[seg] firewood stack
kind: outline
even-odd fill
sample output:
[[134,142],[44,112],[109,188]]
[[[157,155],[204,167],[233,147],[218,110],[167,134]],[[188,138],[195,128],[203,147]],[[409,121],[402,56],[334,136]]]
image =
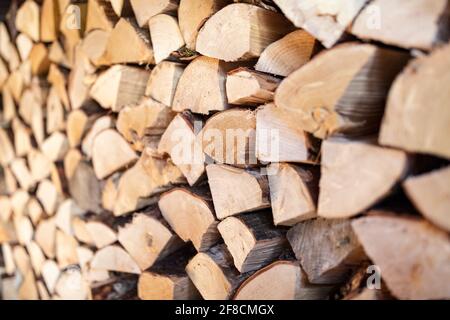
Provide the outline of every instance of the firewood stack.
[[27,0],[12,2],[0,25],[0,85],[2,102],[0,116],[0,295],[5,299],[450,299],[450,5],[448,0],[351,0],[344,1],[298,0]]

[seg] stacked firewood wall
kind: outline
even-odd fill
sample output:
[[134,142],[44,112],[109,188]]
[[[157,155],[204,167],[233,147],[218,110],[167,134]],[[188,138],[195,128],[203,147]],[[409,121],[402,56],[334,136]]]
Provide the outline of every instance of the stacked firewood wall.
[[450,299],[450,5],[448,0],[246,0],[13,0],[0,25],[0,296],[4,299]]

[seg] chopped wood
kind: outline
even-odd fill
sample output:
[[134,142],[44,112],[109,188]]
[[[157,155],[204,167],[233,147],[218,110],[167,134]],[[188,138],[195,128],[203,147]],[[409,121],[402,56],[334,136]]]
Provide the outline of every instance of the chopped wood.
[[78,258],[76,250],[78,245],[78,243],[74,237],[65,233],[60,230],[56,230],[56,238],[55,242],[56,250],[56,259],[58,263],[58,266],[62,269],[66,267],[74,264],[78,264]]
[[177,50],[184,45],[184,40],[182,36],[181,32],[179,28],[177,19],[169,15],[165,14],[159,14],[150,18],[149,23],[149,27],[151,39],[153,47],[155,63],[157,64],[165,59],[169,57],[172,52]]
[[255,106],[267,103],[268,102],[273,101],[274,92],[281,80],[275,77],[251,70],[247,68],[239,68],[228,72],[226,83],[226,88],[228,103],[238,105],[244,105]]
[[8,275],[12,275],[16,271],[16,267],[15,263],[12,249],[11,245],[7,243],[3,243],[2,246],[2,252],[5,269],[5,273]]
[[37,199],[33,197],[28,201],[25,214],[28,215],[31,220],[31,221],[36,228],[38,224],[41,219],[44,215],[44,211],[41,205]]
[[20,33],[17,37],[16,42],[17,50],[19,54],[22,61],[26,61],[28,58],[33,47],[33,42],[26,34]]
[[9,124],[13,119],[16,115],[16,108],[13,97],[11,93],[9,88],[6,86],[4,86],[1,92],[2,97],[3,109],[2,122]]
[[291,20],[296,27],[304,29],[310,33],[316,38],[321,41],[326,48],[332,47],[343,35],[345,31],[367,2],[369,0],[355,0],[340,2],[324,2],[320,0],[316,0],[299,2],[294,0],[274,0],[275,4],[278,5],[287,18]]
[[41,147],[41,150],[48,159],[53,162],[63,160],[65,155],[69,149],[69,144],[66,135],[62,133],[57,131],[49,136],[43,143]]
[[86,79],[92,72],[93,67],[90,62],[88,57],[83,51],[81,46],[78,46],[75,51],[73,65],[68,82],[68,92],[70,103],[72,109],[77,109],[87,102],[89,98],[90,83],[86,83]]
[[38,280],[36,282],[37,290],[39,294],[40,300],[50,300],[50,296],[47,290],[47,289],[42,281]]
[[198,34],[196,45],[196,50],[203,55],[227,61],[245,60],[258,57],[267,46],[293,30],[292,24],[281,14],[252,5],[240,3],[236,3],[227,6],[216,13],[207,21]]
[[34,187],[36,183],[33,179],[29,170],[26,163],[26,160],[22,158],[18,158],[11,163],[11,170],[19,184],[22,189],[27,190]]
[[[344,44],[320,54],[309,63],[296,71],[282,81],[275,94],[275,104],[279,107],[297,112],[302,119],[299,125],[319,138],[324,138],[333,134],[358,135],[365,135],[377,132],[384,109],[387,94],[391,84],[397,74],[404,66],[408,59],[408,55],[394,50],[381,48],[368,44],[361,44],[352,43]],[[337,69],[336,64],[342,67]]]
[[5,222],[6,222],[10,219],[12,212],[11,202],[9,197],[7,196],[0,196],[0,219]]
[[275,225],[292,226],[299,222],[313,218],[317,216],[317,203],[319,192],[319,184],[320,168],[312,166],[302,166],[286,163],[272,163],[267,168],[273,219]]
[[39,6],[35,1],[31,0],[26,0],[20,7],[15,18],[15,23],[17,30],[24,33],[29,36],[32,40],[36,42],[40,40],[40,10]]
[[254,166],[258,163],[255,152],[256,138],[256,116],[255,111],[235,108],[218,113],[208,119],[205,125],[199,134],[198,138],[202,145],[203,152],[218,163],[223,163],[243,167],[250,166]]
[[88,126],[88,117],[85,112],[81,109],[77,109],[72,111],[67,117],[67,125],[66,123],[67,136],[70,147],[73,148],[79,146],[81,142],[82,137]]
[[87,228],[87,223],[79,217],[75,216],[73,218],[71,222],[74,235],[79,242],[81,242],[85,243],[89,245],[93,245],[94,243],[90,233]]
[[46,260],[43,264],[41,269],[42,277],[50,294],[53,294],[55,289],[56,284],[60,275],[60,269],[57,264],[54,260]]
[[225,89],[226,77],[226,73],[234,66],[220,61],[221,60],[200,56],[192,61],[185,69],[179,80],[173,101],[172,110],[179,112],[185,110],[189,110],[195,113],[207,114],[213,111],[220,111],[224,110],[228,107]]
[[55,247],[56,227],[54,219],[50,217],[50,219],[41,220],[41,222],[37,225],[35,233],[35,240],[41,248],[46,256],[49,258],[55,258]]
[[115,26],[113,30],[111,31],[102,61],[105,64],[129,63],[148,64],[154,64],[154,59],[153,50],[151,46],[149,31],[146,29],[141,29],[133,19],[121,18]]
[[[448,90],[441,90],[441,85],[447,82],[450,78],[448,67],[450,63],[450,44],[434,51],[432,54],[418,58],[410,63],[396,79],[390,91],[379,139],[380,144],[396,147],[412,152],[425,153],[450,159],[450,142],[441,138],[448,135],[449,130],[448,121],[450,115],[445,106],[450,98]],[[430,99],[435,102],[428,106]]]
[[171,106],[173,101],[178,82],[184,70],[184,65],[180,63],[173,62],[167,61],[162,61],[152,69],[147,85],[145,92],[145,95],[150,97],[159,102],[167,106]]
[[48,58],[48,50],[44,44],[40,43],[41,44],[35,44],[32,48],[29,54],[29,58],[31,62],[31,68],[33,75],[44,75],[48,72],[50,65],[50,61]]
[[39,299],[39,295],[37,290],[35,277],[33,272],[30,268],[24,275],[23,280],[20,286],[19,291],[19,298],[22,300],[37,300]]
[[94,66],[99,66],[102,62],[103,54],[104,56],[110,33],[110,32],[98,29],[95,29],[88,33],[83,40],[81,48],[90,61]]
[[211,199],[204,190],[191,190],[183,188],[175,188],[161,195],[158,205],[164,218],[171,227],[184,242],[191,241],[198,252],[207,250],[219,241],[219,236],[217,228],[218,221],[216,220]]
[[118,17],[113,8],[111,2],[103,0],[88,0],[86,23],[85,34],[93,30],[98,30],[111,31],[114,27],[118,20]]
[[53,86],[49,93],[46,106],[46,130],[47,134],[51,134],[64,129],[66,127],[65,118],[64,108],[56,90]]
[[101,74],[93,85],[90,91],[90,95],[94,99],[105,109],[111,109],[116,112],[120,111],[124,106],[137,104],[144,95],[147,82],[149,77],[149,73],[148,71],[128,66],[116,65]]
[[63,69],[52,63],[49,68],[49,72],[47,78],[47,79],[52,85],[53,90],[55,90],[65,109],[70,111],[70,105],[67,88],[66,89],[67,82],[67,78],[68,78],[67,74]]
[[[156,0],[149,2],[145,0],[130,0],[130,3],[133,10],[135,16],[140,27],[144,27],[149,22],[150,18],[162,13],[175,13],[178,8],[178,4],[179,0]],[[153,35],[152,40],[153,42]]]
[[198,33],[205,22],[208,19],[215,13],[231,2],[228,0],[180,0],[178,11],[178,17],[180,29],[187,47],[189,50],[195,50]]
[[72,177],[68,181],[70,193],[73,199],[80,208],[89,211],[97,213],[102,213],[101,202],[101,188],[100,181],[96,177],[95,173],[92,167],[85,161],[81,161],[76,167],[75,171]]
[[132,12],[132,10],[130,2],[126,0],[108,0],[111,4],[116,15],[120,17],[123,16],[129,16]]
[[116,242],[117,240],[117,233],[105,224],[100,222],[93,221],[86,223],[86,228],[93,242],[98,249],[103,248]]
[[320,189],[318,208],[319,216],[330,218],[344,218],[356,215],[367,209],[386,196],[404,176],[408,169],[408,158],[405,152],[397,150],[380,147],[364,141],[328,140],[323,143],[322,150]]
[[69,67],[71,65],[67,57],[67,56],[63,50],[59,41],[54,41],[51,45],[49,49],[49,60],[52,62],[62,66]]
[[[287,238],[294,252],[296,257],[300,262],[303,269],[306,273],[310,282],[316,284],[330,284],[341,283],[363,260],[367,259],[361,245],[352,229],[350,221],[345,219],[325,219],[320,218],[299,223],[288,231]],[[315,248],[320,248],[320,250],[314,249]]]
[[219,244],[208,251],[199,253],[191,259],[186,267],[186,271],[192,281],[202,296],[206,300],[221,300],[231,298],[234,292],[241,282],[249,276],[248,274],[240,274],[233,266],[232,258],[224,244]]
[[83,152],[87,157],[87,158],[91,158],[92,156],[92,151],[93,153],[92,147],[95,137],[101,132],[109,128],[113,127],[113,119],[109,116],[102,116],[96,120],[91,128],[87,133],[83,140],[82,144],[82,148],[81,148]]
[[15,118],[12,124],[12,128],[14,135],[14,139],[15,153],[17,157],[26,156],[32,147],[31,134],[31,130],[17,118]]
[[78,165],[82,159],[82,155],[80,151],[77,149],[70,149],[67,153],[64,159],[64,173],[66,178],[70,181],[76,171]]
[[39,183],[36,193],[36,196],[39,200],[43,207],[46,213],[50,216],[55,214],[58,205],[61,200],[60,196],[58,194],[57,190],[52,182],[46,179]]
[[7,165],[11,162],[12,162],[15,156],[15,153],[9,136],[7,132],[2,128],[0,128],[0,162],[3,166]]
[[70,267],[62,271],[59,277],[55,286],[55,292],[61,299],[66,300],[87,300],[91,297],[91,292],[87,281],[84,277],[79,267],[77,266],[70,266]]
[[11,197],[11,206],[13,211],[13,215],[16,216],[20,216],[24,215],[26,208],[26,206],[30,198],[29,193],[24,190],[20,190],[21,189],[14,191],[14,192]]
[[29,244],[32,240],[34,231],[33,226],[29,218],[24,216],[14,216],[13,219],[13,223],[17,240],[21,245],[25,246]]
[[26,250],[23,246],[14,246],[13,251],[14,260],[18,270],[22,276],[23,277],[25,277],[27,273],[31,270],[31,264],[29,256]]
[[32,106],[31,113],[32,111],[31,126],[32,132],[38,146],[41,146],[45,138],[45,134],[44,113],[41,105],[35,101],[32,102]]
[[271,262],[277,258],[284,252],[287,247],[287,242],[284,230],[274,227],[271,218],[268,213],[260,212],[256,212],[233,217],[228,217],[219,223],[217,227],[229,251],[233,257],[234,264],[241,273],[257,270]]
[[[140,151],[144,150],[144,139],[146,135],[159,135],[163,133],[176,114],[171,109],[171,108],[150,98],[144,98],[137,106],[129,107],[125,107],[120,110],[116,125],[117,129],[126,140],[131,143],[134,149]],[[95,145],[94,147],[94,154],[95,152]],[[103,136],[104,132],[101,133]]]
[[194,300],[198,298],[198,292],[193,284],[187,275],[174,275],[168,274],[168,275],[151,272],[144,272],[139,276],[138,289],[138,295],[141,300]]
[[57,40],[59,30],[60,16],[58,5],[58,0],[43,0],[41,9],[40,32],[40,37],[41,41],[46,42],[52,42]]
[[72,219],[78,216],[85,214],[86,212],[77,206],[72,199],[67,199],[62,202],[59,206],[55,216],[55,223],[58,228],[65,233],[69,235],[74,235],[73,227],[72,223]]
[[46,259],[41,249],[37,243],[33,241],[29,241],[31,242],[27,244],[26,248],[29,254],[32,268],[33,268],[34,272],[37,277],[41,276],[42,266]]
[[[402,6],[402,10],[396,10],[397,8],[392,5],[392,1],[384,0],[371,1],[370,5],[363,9],[355,21],[351,29],[351,33],[362,39],[373,40],[379,41],[388,44],[409,49],[414,48],[425,50],[431,50],[434,46],[445,43],[449,40],[450,35],[444,26],[450,22],[448,2],[444,0],[440,0],[431,2],[425,0],[403,1],[395,4]],[[382,13],[382,21],[378,19]]]
[[173,162],[180,170],[186,178],[189,184],[193,185],[197,183],[205,173],[204,156],[201,144],[197,137],[197,133],[196,130],[202,126],[203,122],[187,112],[183,112],[178,114],[171,122],[162,136],[158,146],[158,153],[162,154],[167,153]]
[[102,192],[102,207],[107,210],[111,212],[115,211],[114,210],[114,206],[116,201],[118,189],[118,184],[120,180],[121,174],[122,173],[116,173],[114,174],[108,178],[104,184]]
[[136,263],[125,250],[120,247],[116,245],[108,246],[97,251],[93,258],[91,262],[91,267],[100,270],[106,270],[126,273],[139,274],[141,273],[140,269]]
[[11,225],[11,224],[4,223],[0,221],[0,244],[8,243],[13,242],[16,240],[15,237],[15,233],[13,228]]
[[448,211],[450,200],[450,187],[448,183],[450,176],[450,167],[446,167],[441,169],[417,176],[408,178],[403,184],[403,186],[408,196],[417,208],[426,218],[439,227],[450,232],[450,212]]
[[169,189],[172,186],[184,182],[181,171],[167,159],[162,159],[156,156],[150,150],[145,149],[137,163],[123,174],[119,181],[117,198],[114,208],[114,215],[118,216],[135,211],[158,201],[152,197]]
[[298,114],[289,110],[279,108],[271,103],[256,109],[256,156],[260,161],[269,162],[287,162],[316,163],[318,159],[320,144],[312,135],[304,131],[300,125],[302,117]]
[[297,30],[290,33],[281,39],[270,44],[261,54],[255,67],[256,70],[280,76],[287,76],[309,62],[317,46],[315,38],[305,31],[303,30]]
[[240,169],[225,165],[219,165],[211,164],[206,167],[206,171],[208,176],[208,180],[217,217],[221,219],[240,213],[248,212],[270,207],[269,192],[269,184],[266,176],[257,171]]
[[305,273],[301,268],[298,262],[279,260],[261,269],[245,280],[236,292],[233,299],[236,300],[321,300],[327,298],[331,287],[315,285],[310,284]]
[[142,272],[152,266],[155,262],[180,248],[183,243],[171,229],[164,220],[158,210],[153,210],[147,214],[141,213],[135,214],[131,223],[119,228],[118,237],[119,242],[136,262]]
[[382,271],[382,276],[391,293],[399,299],[448,299],[450,295],[450,288],[444,279],[448,279],[450,275],[449,263],[450,259],[450,246],[447,233],[436,228],[422,219],[411,218],[385,214],[383,215],[373,215],[355,220],[352,225],[367,254]]

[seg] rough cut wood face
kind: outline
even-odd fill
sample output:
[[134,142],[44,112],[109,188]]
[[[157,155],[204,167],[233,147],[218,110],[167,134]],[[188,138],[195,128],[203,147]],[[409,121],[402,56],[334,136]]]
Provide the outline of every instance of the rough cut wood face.
[[426,56],[413,60],[397,78],[391,89],[388,100],[379,138],[380,144],[396,147],[412,152],[425,153],[450,159],[450,140],[441,138],[450,135],[449,121],[450,117],[450,111],[448,107],[448,101],[450,101],[450,91],[445,90],[441,87],[450,80],[450,45],[447,45]]

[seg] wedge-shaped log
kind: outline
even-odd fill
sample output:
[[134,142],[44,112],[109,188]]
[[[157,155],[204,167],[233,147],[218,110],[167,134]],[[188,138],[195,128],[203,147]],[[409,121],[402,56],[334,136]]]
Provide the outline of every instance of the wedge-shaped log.
[[226,6],[207,20],[205,24],[198,34],[196,45],[196,50],[203,55],[227,61],[233,61],[251,59],[259,56],[268,45],[294,30],[292,24],[281,14],[252,5],[239,3]]
[[[393,80],[406,64],[409,56],[402,52],[381,48],[368,44],[347,43],[318,55],[310,62],[287,77],[279,86],[275,95],[275,104],[279,107],[297,112],[302,119],[300,126],[305,130],[312,133],[319,138],[324,138],[333,134],[364,135],[377,132],[384,109],[387,94]],[[336,65],[340,66],[337,70]]]
[[20,186],[23,190],[27,190],[34,187],[36,185],[36,181],[34,181],[26,163],[26,160],[22,158],[18,158],[13,161],[10,166],[12,172]]
[[97,221],[90,221],[86,223],[86,229],[90,236],[90,237],[97,248],[100,249],[105,247],[114,243],[118,240],[117,232],[112,229],[104,223]]
[[169,15],[165,14],[159,14],[150,18],[149,23],[149,27],[151,39],[153,47],[155,63],[157,64],[163,60],[169,57],[172,52],[177,50],[184,45],[184,40],[181,33],[179,28],[177,19]]
[[218,229],[229,251],[233,257],[234,264],[241,273],[257,270],[273,261],[281,255],[287,248],[287,241],[285,235],[285,230],[273,226],[272,219],[269,212],[256,212],[227,218],[218,224]]
[[135,16],[140,27],[145,27],[149,21],[152,17],[162,13],[176,13],[178,8],[178,4],[179,0],[156,0],[152,1],[142,0],[130,0],[130,3],[133,10]]
[[391,293],[399,299],[448,299],[450,295],[450,287],[448,281],[444,280],[450,278],[450,244],[448,240],[448,234],[440,230],[423,220],[419,219],[384,214],[379,216],[375,215],[362,218],[354,221],[352,225],[367,254],[382,272],[382,276]]
[[218,163],[223,163],[243,167],[258,165],[255,152],[256,138],[256,115],[254,111],[243,109],[231,109],[216,114],[209,119],[197,137],[202,146],[203,152]]
[[225,89],[226,77],[226,73],[234,67],[217,59],[202,56],[193,60],[186,68],[180,78],[176,89],[172,107],[174,111],[180,112],[184,110],[189,110],[195,113],[208,114],[212,111],[220,111],[224,110],[228,107]]
[[161,259],[178,249],[183,243],[171,229],[162,217],[160,211],[156,209],[146,213],[139,213],[134,216],[132,221],[124,226],[119,228],[118,237],[119,242],[136,262],[142,272],[149,268],[159,259]]
[[88,0],[86,23],[85,34],[93,30],[98,30],[111,31],[114,27],[118,20],[118,17],[114,11],[111,2],[104,0]]
[[273,101],[274,92],[281,80],[275,77],[261,73],[245,68],[239,68],[229,72],[227,76],[226,85],[226,90],[228,103],[232,104],[241,105],[257,106],[268,102]]
[[280,8],[285,15],[294,23],[296,27],[304,29],[310,33],[316,38],[321,41],[326,48],[332,47],[343,35],[345,31],[359,12],[369,0],[354,0],[333,2],[329,1],[315,0],[307,1],[285,0],[273,0]]
[[217,300],[230,299],[239,285],[250,275],[248,274],[241,274],[234,268],[232,258],[225,245],[223,244],[219,244],[208,251],[199,253],[193,258],[190,261],[186,267],[186,272],[202,296],[206,300]]
[[319,300],[326,299],[332,287],[310,284],[305,273],[301,268],[298,262],[282,260],[273,263],[259,270],[243,282],[234,296],[233,300]]
[[270,191],[270,196],[274,225],[292,226],[299,222],[313,218],[317,215],[317,203],[319,192],[319,184],[320,168],[312,166],[299,166],[287,163],[272,163],[267,168]]
[[403,183],[403,187],[411,201],[413,202],[416,207],[426,218],[439,227],[450,232],[450,213],[448,209],[450,205],[450,186],[448,182],[450,179],[450,168],[446,167],[432,172],[409,178]]
[[104,109],[110,109],[115,112],[119,112],[124,106],[137,104],[144,95],[145,90],[149,75],[148,71],[133,67],[120,65],[116,65],[101,74],[93,85],[90,91],[91,97],[99,103]]
[[126,251],[119,246],[115,245],[111,246],[108,246],[96,252],[91,262],[91,268],[102,270],[136,274],[140,274],[141,272],[138,266],[134,260],[130,256]]
[[14,159],[15,155],[15,154],[11,140],[7,132],[2,128],[0,128],[0,164],[4,166],[8,164]]
[[31,0],[27,0],[19,8],[15,17],[15,25],[18,31],[22,32],[29,36],[33,41],[38,42],[40,39],[40,7],[35,1]]
[[417,59],[411,62],[397,78],[390,92],[379,138],[380,144],[397,147],[412,152],[432,154],[441,157],[450,158],[450,140],[441,138],[450,135],[449,118],[450,120],[450,111],[447,107],[450,96],[450,92],[441,87],[450,80],[450,44],[428,55]]
[[201,119],[197,118],[188,112],[184,112],[177,115],[171,122],[162,136],[158,146],[158,153],[170,155],[172,161],[180,170],[186,178],[188,182],[191,186],[197,183],[204,174],[205,170],[204,162],[205,162],[203,151],[200,142],[197,138],[197,128],[201,127],[203,123]]
[[58,131],[48,137],[43,143],[41,147],[41,150],[46,157],[51,161],[54,162],[63,160],[65,155],[69,149],[69,145],[68,140],[65,134]]
[[260,161],[269,162],[286,162],[317,163],[320,145],[320,142],[309,133],[304,131],[299,124],[302,120],[300,116],[295,112],[279,108],[272,103],[261,107],[256,110],[256,156]]
[[88,282],[85,278],[83,274],[78,266],[70,266],[70,267],[62,271],[55,285],[55,291],[58,297],[63,300],[89,300],[91,296],[91,290]]
[[58,206],[62,200],[54,184],[50,180],[46,179],[40,182],[36,192],[36,196],[42,205],[46,213],[50,216],[54,215]]
[[36,149],[33,149],[28,153],[27,160],[33,180],[40,181],[46,178],[50,175],[51,171],[51,163],[48,159],[43,153]]
[[[351,33],[362,39],[373,40],[379,41],[388,44],[409,49],[416,48],[424,50],[429,50],[436,45],[444,43],[448,41],[450,35],[446,29],[450,21],[448,2],[445,0],[432,1],[420,0],[406,1],[404,0],[397,2],[394,8],[393,2],[388,0],[377,0],[371,2],[359,15],[355,21],[351,29]],[[398,6],[401,6],[402,10],[398,10]],[[416,13],[420,12],[420,18]]]
[[40,23],[40,40],[44,42],[52,42],[57,40],[59,29],[60,18],[59,5],[58,1],[54,0],[44,0],[42,4],[41,10]]
[[205,251],[218,242],[219,238],[217,227],[218,222],[215,217],[212,202],[206,191],[202,189],[192,190],[181,188],[176,188],[161,195],[158,205],[164,218],[184,242],[191,241],[197,251]]
[[162,61],[152,69],[146,88],[145,95],[150,97],[159,102],[168,106],[172,106],[172,104],[176,89],[180,78],[184,70],[184,65],[180,63],[173,62],[167,61]]
[[321,175],[318,211],[319,216],[330,218],[347,218],[361,213],[386,196],[404,176],[408,169],[408,158],[405,152],[397,150],[380,147],[368,142],[340,140],[327,140],[322,145]]
[[95,29],[85,36],[81,45],[82,50],[88,58],[93,65],[97,67],[101,65],[103,57],[105,53],[109,38],[110,32],[98,29]]
[[95,121],[93,125],[90,129],[86,134],[82,142],[81,148],[84,154],[88,159],[92,157],[93,150],[92,149],[93,143],[97,135],[104,130],[111,128],[115,125],[114,124],[112,117],[108,116],[102,116]]
[[264,208],[270,207],[269,194],[269,186],[267,176],[264,175],[257,171],[240,169],[225,165],[213,165],[207,165],[206,169],[217,218],[222,219],[240,213],[253,211]]
[[[361,246],[351,226],[351,221],[343,219],[332,219],[328,220],[320,218],[313,220],[302,222],[289,230],[287,234],[287,238],[294,252],[296,257],[300,262],[303,269],[306,273],[310,282],[316,284],[330,284],[341,283],[363,260],[367,259]],[[320,250],[314,249],[315,248],[320,248]]]
[[256,70],[280,76],[287,76],[309,62],[316,48],[316,39],[304,30],[297,30],[290,33],[281,39],[270,44],[261,54],[255,67]]
[[69,189],[71,196],[78,206],[84,210],[93,212],[97,213],[101,213],[103,209],[101,207],[101,188],[100,181],[96,177],[95,173],[93,169],[88,163],[84,161],[80,161],[76,167],[71,178],[68,179],[68,183]]
[[137,155],[121,135],[116,131],[112,129],[107,129],[98,134],[95,139],[93,145],[93,150],[92,159],[94,170],[98,179],[102,179],[125,167],[130,165],[138,159]]
[[114,214],[118,216],[138,210],[148,205],[156,202],[153,196],[167,190],[174,184],[181,183],[185,181],[182,174],[176,166],[166,159],[157,158],[150,150],[145,149],[137,163],[123,174],[119,182],[117,198],[114,208]]

